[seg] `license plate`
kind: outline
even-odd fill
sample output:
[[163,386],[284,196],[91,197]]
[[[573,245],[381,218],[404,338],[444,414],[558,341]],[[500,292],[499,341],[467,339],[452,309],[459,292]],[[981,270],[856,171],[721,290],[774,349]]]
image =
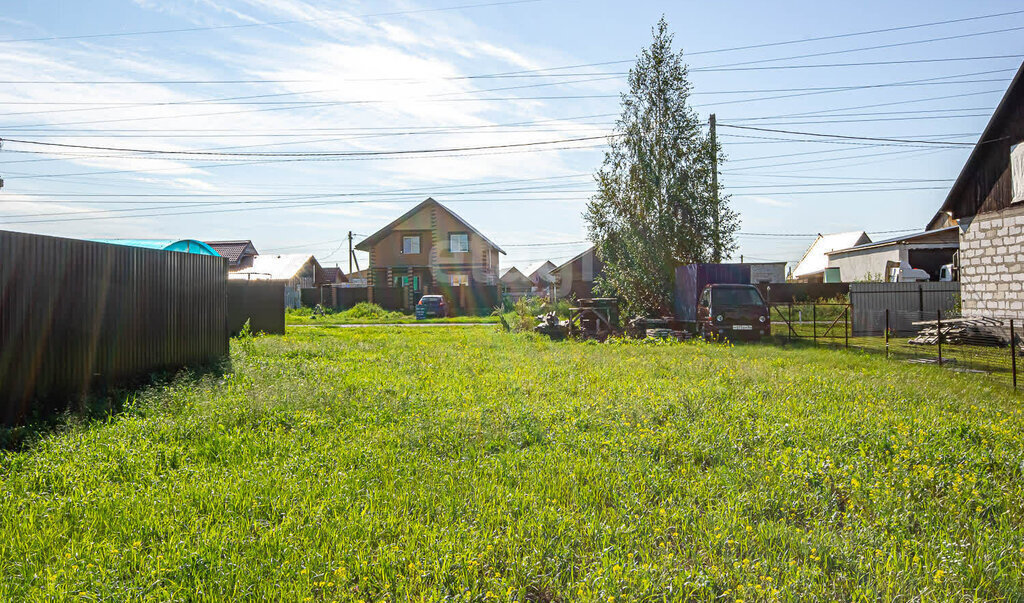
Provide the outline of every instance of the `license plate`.
[[753,329],[752,325],[734,325],[732,330],[751,330]]

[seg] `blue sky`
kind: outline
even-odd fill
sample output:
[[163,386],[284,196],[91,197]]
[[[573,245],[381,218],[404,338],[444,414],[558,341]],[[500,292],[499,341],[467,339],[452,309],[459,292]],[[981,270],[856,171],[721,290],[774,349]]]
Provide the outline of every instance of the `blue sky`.
[[[0,228],[77,237],[252,239],[261,251],[311,251],[327,265],[346,266],[345,233],[371,233],[428,195],[448,205],[509,251],[503,265],[565,260],[585,247],[581,214],[603,155],[600,138],[610,132],[629,62],[650,39],[650,28],[664,12],[692,69],[693,103],[702,119],[715,111],[728,160],[721,178],[742,218],[739,253],[752,260],[798,260],[812,233],[851,230],[885,231],[923,227],[938,207],[974,143],[1024,55],[1024,13],[911,29],[738,50],[727,49],[975,17],[1024,9],[1018,2],[633,2],[554,0],[512,3],[483,0],[422,1],[268,0],[120,0],[8,2],[0,15],[0,137],[17,140],[140,150],[263,152],[368,152],[449,149],[582,139],[559,143],[409,156],[275,158],[163,155],[6,142],[0,156]],[[834,139],[733,128],[740,125],[797,132],[951,142],[940,145]],[[868,63],[970,58],[882,65]],[[137,35],[152,30],[194,30]]]

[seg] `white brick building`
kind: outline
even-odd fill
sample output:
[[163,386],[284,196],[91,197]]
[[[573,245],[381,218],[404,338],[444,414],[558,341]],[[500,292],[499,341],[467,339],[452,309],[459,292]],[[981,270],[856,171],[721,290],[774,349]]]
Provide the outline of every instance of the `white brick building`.
[[1023,63],[939,211],[929,225],[929,230],[957,224],[960,230],[960,248],[959,255],[962,311],[965,316],[985,316],[1024,319],[1024,143],[1024,67]]

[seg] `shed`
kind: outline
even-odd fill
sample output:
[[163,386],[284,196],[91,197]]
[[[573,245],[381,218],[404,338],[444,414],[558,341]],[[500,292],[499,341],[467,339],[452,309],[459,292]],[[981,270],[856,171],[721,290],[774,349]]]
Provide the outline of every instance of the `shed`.
[[957,227],[953,226],[883,240],[827,252],[829,268],[838,269],[840,282],[854,282],[886,280],[887,266],[889,262],[907,263],[913,268],[925,270],[932,276],[931,280],[938,280],[940,270],[943,265],[952,263],[956,252],[959,248],[959,235]]
[[789,280],[797,282],[824,282],[825,271],[828,266],[828,258],[827,253],[838,249],[844,249],[872,242],[870,238],[863,230],[823,235],[819,234],[792,272]]

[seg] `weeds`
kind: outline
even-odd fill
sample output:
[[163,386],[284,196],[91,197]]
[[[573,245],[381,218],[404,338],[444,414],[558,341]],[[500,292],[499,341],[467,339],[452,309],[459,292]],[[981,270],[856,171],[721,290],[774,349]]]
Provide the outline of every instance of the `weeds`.
[[218,600],[363,601],[890,600],[1021,600],[1024,596],[1024,415],[1010,392],[992,379],[831,350],[665,343],[573,344],[485,329],[296,329],[294,334],[233,342],[234,374],[180,380],[142,391],[125,413],[44,435],[27,450],[0,452],[0,600]]

